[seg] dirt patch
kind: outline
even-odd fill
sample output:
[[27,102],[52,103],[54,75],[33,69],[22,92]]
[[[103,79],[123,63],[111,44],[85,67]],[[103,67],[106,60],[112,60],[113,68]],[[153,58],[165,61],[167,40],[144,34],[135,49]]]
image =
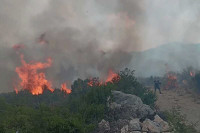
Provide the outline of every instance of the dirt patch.
[[158,99],[156,103],[156,104],[162,112],[163,111],[168,111],[174,108],[178,109],[181,113],[183,115],[184,115],[190,124],[195,124],[198,131],[200,131],[200,98],[194,94],[185,90],[175,89],[177,90],[163,90],[161,95],[157,92]]

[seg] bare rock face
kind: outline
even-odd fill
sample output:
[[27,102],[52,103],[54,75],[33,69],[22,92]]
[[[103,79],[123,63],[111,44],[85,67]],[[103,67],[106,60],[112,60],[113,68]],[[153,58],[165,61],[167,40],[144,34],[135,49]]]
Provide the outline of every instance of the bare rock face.
[[[94,133],[154,133],[169,132],[169,124],[163,120],[157,115],[155,113],[148,105],[143,104],[142,100],[138,97],[134,95],[128,94],[123,93],[119,91],[113,91],[112,93],[113,97],[113,101],[112,102],[110,97],[107,101],[108,101],[107,105],[109,109],[109,114],[107,114],[109,117],[109,122],[104,120],[103,120],[99,123],[98,130]],[[153,116],[150,119],[149,116]]]

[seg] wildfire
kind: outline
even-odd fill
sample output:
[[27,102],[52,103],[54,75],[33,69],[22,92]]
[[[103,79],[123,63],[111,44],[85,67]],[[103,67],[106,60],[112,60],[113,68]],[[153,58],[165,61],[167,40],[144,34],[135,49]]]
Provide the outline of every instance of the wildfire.
[[17,95],[19,92],[19,91],[15,86],[14,89]]
[[170,89],[168,88],[172,89],[170,88],[176,88],[178,86],[177,83],[177,79],[176,75],[172,73],[168,73],[167,76],[167,84],[166,88]]
[[195,76],[195,72],[190,71],[190,76],[193,77]]
[[101,80],[100,82],[98,78],[92,78],[92,80],[91,78],[87,84],[92,87],[93,86],[100,86],[104,84]]
[[[51,82],[46,79],[45,74],[46,73],[40,72],[37,71],[40,70],[50,67],[52,63],[52,59],[50,58],[47,59],[47,63],[35,62],[37,63],[28,63],[24,60],[24,56],[25,55],[21,54],[21,60],[22,66],[16,68],[16,71],[18,75],[21,80],[20,84],[19,85],[23,90],[27,90],[34,95],[37,95],[42,94],[45,89],[50,91],[53,92],[54,90],[53,88],[52,90],[52,86]],[[18,89],[16,87],[15,89],[16,93],[18,93]]]
[[67,88],[67,84],[66,83],[62,83],[64,84],[61,84],[61,91],[66,92],[64,93],[70,94],[71,93],[71,89]]
[[178,78],[176,76],[172,74],[168,74],[168,79],[172,80],[176,80]]
[[[24,56],[22,53],[20,56],[22,66],[16,67],[16,69],[15,70],[19,77],[21,81],[19,82],[20,83],[14,84],[14,89],[16,93],[17,94],[18,94],[20,90],[27,90],[33,95],[38,95],[43,93],[45,89],[46,90],[49,90],[50,92],[54,92],[54,89],[52,89],[52,83],[46,79],[45,73],[41,71],[43,70],[50,67],[52,64],[52,59],[50,58],[47,59],[46,63],[38,62],[34,62],[28,63],[24,60]],[[115,81],[119,81],[119,75],[111,70],[108,73],[108,75],[105,81],[99,81],[99,79],[97,78],[90,79],[90,80],[88,83],[89,86],[96,86],[107,85],[107,83],[112,83]],[[69,94],[73,91],[69,88],[68,88],[66,83],[62,83],[64,84],[61,84],[61,91],[66,92],[64,93]]]
[[87,84],[92,87],[94,84],[92,79],[90,79],[90,80]]
[[105,82],[97,80],[99,79],[93,78],[95,79],[90,79],[90,81],[88,83],[89,86],[94,86],[95,85],[96,86],[107,85],[107,83],[111,82],[109,83],[113,83],[113,79],[119,80],[119,75],[111,70],[110,69],[107,77],[105,81]]
[[107,78],[105,82],[108,83],[109,82],[113,83],[113,79],[116,78],[120,77],[119,76],[116,72],[115,74],[112,70],[109,70],[109,72]]

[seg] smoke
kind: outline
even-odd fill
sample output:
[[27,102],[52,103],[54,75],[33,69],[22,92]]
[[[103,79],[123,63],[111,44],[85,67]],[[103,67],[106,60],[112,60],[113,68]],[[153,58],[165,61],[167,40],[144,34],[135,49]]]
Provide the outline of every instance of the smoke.
[[[76,0],[69,0],[65,1],[61,0],[42,0],[38,1],[32,0],[22,0],[18,1],[4,0],[0,0],[0,55],[0,82],[2,91],[8,91],[12,90],[12,83],[17,77],[15,71],[15,67],[20,65],[19,53],[25,54],[25,60],[30,61],[34,60],[39,61],[44,61],[48,57],[53,58],[53,66],[47,70],[47,77],[54,82],[55,86],[65,81],[72,81],[78,77],[83,78],[94,76],[99,76],[103,78],[110,68],[117,71],[129,64],[132,58],[131,51],[140,51],[155,47],[164,43],[175,42],[186,42],[197,43],[200,41],[197,36],[200,32],[199,27],[199,18],[200,2],[196,1],[182,0],[171,1],[167,0],[160,1],[158,0],[151,1],[145,0],[136,1],[136,0]],[[15,50],[11,47],[16,44],[23,44],[24,48]]]

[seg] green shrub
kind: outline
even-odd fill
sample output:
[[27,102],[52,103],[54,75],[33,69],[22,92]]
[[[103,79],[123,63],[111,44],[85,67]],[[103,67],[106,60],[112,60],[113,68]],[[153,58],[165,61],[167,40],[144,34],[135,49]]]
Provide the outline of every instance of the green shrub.
[[187,121],[186,121],[184,116],[179,113],[181,112],[179,112],[175,109],[171,110],[173,111],[168,112],[164,112],[164,114],[167,120],[170,125],[170,126],[174,131],[176,133],[197,133],[197,132],[192,124],[189,125],[185,123],[187,123]]
[[144,103],[151,106],[152,107],[156,106],[155,105],[155,102],[157,98],[156,99],[156,95],[146,88],[141,84],[138,82],[134,75],[134,70],[131,70],[127,68],[126,68],[122,71],[120,71],[119,76],[120,76],[120,80],[118,82],[114,82],[116,86],[117,90],[124,92],[124,93],[133,94],[141,98]]

